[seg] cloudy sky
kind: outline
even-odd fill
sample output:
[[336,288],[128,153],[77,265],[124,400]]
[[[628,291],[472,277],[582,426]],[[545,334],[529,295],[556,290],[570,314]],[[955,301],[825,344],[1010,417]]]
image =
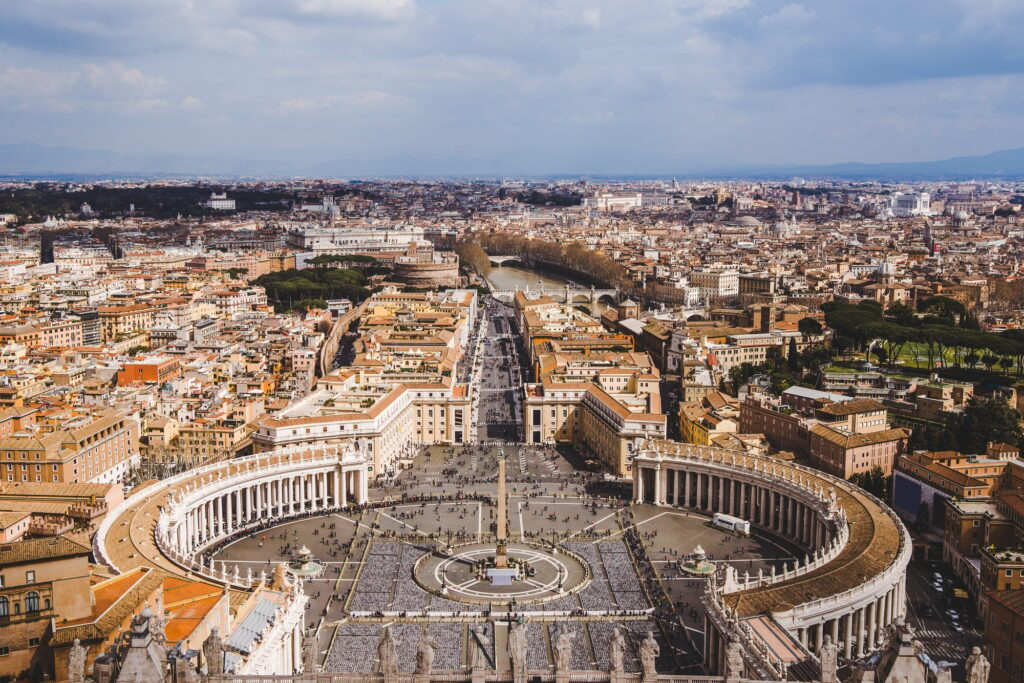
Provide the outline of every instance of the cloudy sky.
[[169,153],[310,163],[338,161],[344,170],[437,173],[678,172],[729,165],[924,160],[1024,146],[1024,3],[1020,0],[606,0],[20,0],[5,3],[0,30],[0,144],[28,142],[124,152]]

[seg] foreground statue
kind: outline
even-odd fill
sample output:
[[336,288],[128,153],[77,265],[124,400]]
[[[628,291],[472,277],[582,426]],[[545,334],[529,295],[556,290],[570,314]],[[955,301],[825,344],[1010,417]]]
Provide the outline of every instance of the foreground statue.
[[648,631],[646,637],[641,643],[639,649],[643,678],[646,682],[657,678],[656,664],[656,660],[660,653],[660,648],[653,635],[653,631]]
[[425,630],[418,643],[417,649],[415,674],[430,674],[432,670],[435,653],[436,643]]
[[487,635],[484,626],[479,624],[473,628],[472,633],[475,645],[472,651],[471,668],[476,669],[485,669],[489,668],[490,655],[488,651],[491,643],[490,639]]
[[622,674],[624,671],[625,639],[620,628],[615,627],[609,646],[609,666],[611,674]]
[[978,646],[972,648],[971,654],[965,662],[965,673],[967,683],[987,683],[991,666],[989,662]]
[[572,643],[574,634],[566,628],[561,628],[555,643],[555,664],[556,672],[561,673],[569,672],[571,668]]
[[68,671],[69,683],[84,683],[85,677],[85,668],[86,650],[81,644],[80,639],[75,638],[73,643],[68,653]]
[[823,636],[823,641],[818,653],[819,657],[821,676],[821,683],[838,683],[837,671],[838,665],[838,650],[836,645],[832,641],[831,635],[827,634]]
[[395,641],[391,632],[390,627],[385,627],[382,637],[378,646],[378,656],[380,668],[380,673],[386,676],[397,676],[398,672],[397,655],[397,649]]
[[212,627],[209,635],[203,643],[202,647],[208,673],[211,675],[219,675],[224,673],[224,651],[223,642],[220,636],[218,627]]
[[525,683],[527,676],[527,654],[528,650],[527,629],[526,624],[518,620],[510,627],[508,642],[508,649],[513,675],[513,683]]

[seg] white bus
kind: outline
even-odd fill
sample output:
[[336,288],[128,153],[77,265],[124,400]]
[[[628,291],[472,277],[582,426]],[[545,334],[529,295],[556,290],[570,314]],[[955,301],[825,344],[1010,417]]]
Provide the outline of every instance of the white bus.
[[750,525],[749,521],[725,514],[721,513],[715,513],[712,520],[712,524],[717,527],[738,533],[748,536],[750,535]]

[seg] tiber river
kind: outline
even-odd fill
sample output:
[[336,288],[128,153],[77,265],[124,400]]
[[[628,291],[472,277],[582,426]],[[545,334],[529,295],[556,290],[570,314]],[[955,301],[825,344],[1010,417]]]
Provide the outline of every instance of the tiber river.
[[[505,265],[507,266],[492,266],[488,278],[496,289],[513,290],[537,289],[542,285],[549,289],[558,289],[562,288],[571,281],[554,274],[542,273],[524,268]],[[608,308],[604,303],[598,303],[593,306],[584,303],[580,303],[575,305],[585,307],[593,316],[598,316]]]

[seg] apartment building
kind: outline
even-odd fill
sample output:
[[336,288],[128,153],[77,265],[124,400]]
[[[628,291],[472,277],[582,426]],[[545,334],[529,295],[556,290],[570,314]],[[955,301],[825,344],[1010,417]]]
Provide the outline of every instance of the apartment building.
[[52,674],[52,660],[47,649],[47,639],[53,619],[72,620],[88,617],[92,610],[89,597],[90,575],[89,559],[91,548],[64,536],[17,542],[0,546],[0,676],[9,677],[26,676],[28,680],[44,681],[44,675]]
[[84,482],[105,483],[120,482],[139,459],[137,422],[117,411],[93,415],[72,415],[61,428],[48,431],[37,429],[33,431],[16,433],[0,439],[0,478],[7,482]]

